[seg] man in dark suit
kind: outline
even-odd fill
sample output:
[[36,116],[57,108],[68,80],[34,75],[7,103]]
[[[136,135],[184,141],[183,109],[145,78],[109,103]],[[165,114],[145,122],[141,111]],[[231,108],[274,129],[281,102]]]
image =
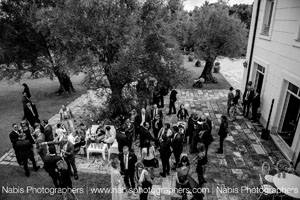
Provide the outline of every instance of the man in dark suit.
[[[174,89],[171,91],[170,98],[169,111],[168,115],[175,114],[176,114],[176,110],[175,103],[177,101],[177,97],[176,96],[178,92]],[[173,110],[174,112],[171,111]]]
[[136,120],[136,124],[139,126],[143,126],[143,123],[146,122],[150,123],[151,122],[151,118],[144,108],[142,108],[140,113],[137,115]]
[[252,81],[250,81],[247,83],[247,87],[246,90],[243,95],[243,115],[246,117],[248,117],[249,113],[250,106],[253,100],[254,94],[254,89],[252,87]]
[[47,173],[48,171],[49,176],[51,177],[56,188],[60,187],[59,186],[59,178],[57,166],[57,162],[63,159],[61,157],[56,155],[56,150],[54,145],[50,145],[52,146],[49,146],[49,155],[46,155],[44,161],[44,168]]
[[51,141],[53,141],[54,137],[53,136],[52,126],[48,124],[48,120],[43,120],[44,131],[45,139],[46,142]]
[[20,133],[20,135],[19,139],[16,143],[17,148],[19,152],[20,157],[23,163],[25,174],[28,178],[30,175],[30,173],[28,167],[28,159],[30,159],[32,163],[34,170],[37,171],[40,167],[36,165],[36,163],[34,157],[34,153],[32,150],[32,145],[29,140],[26,140],[26,134],[24,133]]
[[[128,146],[129,148],[128,144],[129,144],[128,138],[125,132],[125,128],[123,127],[121,131],[117,131],[116,135],[116,139],[118,143],[118,150],[119,152],[123,152],[123,148],[124,146]],[[129,149],[130,151],[130,148]]]
[[124,181],[127,188],[128,189],[134,189],[135,187],[134,177],[135,171],[135,165],[137,161],[137,158],[134,152],[129,152],[129,150],[128,146],[124,146],[123,148],[123,152],[120,153],[119,156],[121,172],[124,176]]
[[160,119],[161,118],[163,117],[163,113],[162,112],[157,106],[157,104],[155,104],[154,103],[153,108],[151,111],[151,120],[154,120],[157,114],[158,116],[159,114]]
[[144,122],[144,124],[142,128],[141,127],[140,136],[140,148],[142,149],[144,146],[145,141],[147,140],[152,141],[150,140],[155,141],[156,141],[158,140],[154,138],[151,134],[149,130],[149,124],[148,122]]
[[179,128],[176,126],[173,127],[174,135],[172,141],[171,147],[172,145],[172,151],[174,155],[176,163],[175,164],[175,168],[176,168],[180,160],[180,156],[183,150],[183,139],[184,135],[183,137],[179,132]]
[[260,106],[260,97],[258,89],[257,91],[256,89],[252,103],[252,119],[250,120],[254,120],[252,121],[257,122],[258,118],[257,120],[257,113],[258,109]]
[[160,144],[160,155],[162,163],[163,172],[162,172],[159,174],[163,177],[166,177],[166,175],[169,175],[170,169],[169,159],[171,155],[171,145],[170,140],[165,133],[162,136],[162,142]]
[[125,124],[123,125],[125,125],[124,129],[126,138],[126,146],[128,146],[130,151],[132,150],[132,146],[133,140],[135,133],[135,128],[133,123],[131,123],[130,119],[126,119]]
[[9,134],[10,140],[12,144],[13,148],[15,152],[16,158],[19,165],[22,165],[22,162],[20,158],[19,152],[17,148],[16,143],[19,139],[19,135],[20,133],[18,129],[18,127],[16,123],[13,123],[12,125],[13,129],[11,133]]
[[33,128],[34,126],[34,124],[39,121],[39,117],[35,104],[31,103],[30,101],[26,101],[26,105],[24,107],[24,116],[28,121]]

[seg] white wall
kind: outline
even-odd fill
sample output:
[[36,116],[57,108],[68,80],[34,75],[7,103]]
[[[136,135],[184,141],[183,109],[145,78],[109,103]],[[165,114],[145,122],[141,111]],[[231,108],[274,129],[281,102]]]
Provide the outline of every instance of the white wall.
[[[270,36],[261,35],[262,20],[264,12],[264,7],[266,0],[262,0],[260,8],[258,25],[252,62],[250,76],[250,80],[255,81],[256,70],[257,64],[259,64],[266,68],[261,97],[261,112],[262,116],[261,123],[265,126],[267,121],[272,100],[275,99],[274,105],[269,128],[274,132],[278,131],[278,127],[286,94],[287,84],[284,80],[287,80],[300,87],[300,42],[295,42],[296,35],[299,30],[300,22],[300,0],[275,0],[275,7],[273,21],[271,25]],[[300,132],[300,126],[298,126],[298,130],[294,139],[294,143],[292,149],[299,151]],[[247,57],[250,53],[251,39],[249,38]],[[252,17],[251,29],[253,29],[255,17]],[[255,15],[256,10],[256,6],[254,6],[253,14]],[[244,84],[246,77],[245,72],[244,77]],[[254,5],[258,4],[256,0]]]

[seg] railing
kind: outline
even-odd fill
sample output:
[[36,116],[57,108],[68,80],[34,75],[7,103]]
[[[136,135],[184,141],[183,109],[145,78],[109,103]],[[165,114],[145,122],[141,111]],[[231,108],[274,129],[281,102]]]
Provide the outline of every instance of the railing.
[[270,27],[268,24],[264,24],[263,27],[263,29],[261,34],[265,35],[269,35]]

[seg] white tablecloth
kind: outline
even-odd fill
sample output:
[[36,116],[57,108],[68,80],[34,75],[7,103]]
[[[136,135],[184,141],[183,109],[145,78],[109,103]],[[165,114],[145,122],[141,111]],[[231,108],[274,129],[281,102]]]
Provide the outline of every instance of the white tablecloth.
[[284,179],[281,172],[280,177],[278,177],[278,174],[274,175],[273,181],[276,187],[283,193],[291,197],[297,198],[300,199],[300,177],[297,176],[293,174],[286,173],[286,177]]

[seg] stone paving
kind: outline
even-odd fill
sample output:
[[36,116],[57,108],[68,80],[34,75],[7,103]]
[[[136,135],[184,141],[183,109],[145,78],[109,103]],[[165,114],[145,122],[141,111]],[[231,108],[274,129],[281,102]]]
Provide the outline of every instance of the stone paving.
[[[202,113],[210,117],[213,123],[213,133],[214,141],[210,146],[208,153],[209,157],[209,161],[206,168],[205,177],[208,182],[204,185],[205,191],[205,200],[233,200],[256,199],[259,194],[253,193],[242,192],[241,189],[247,186],[251,188],[259,187],[259,175],[262,163],[266,161],[271,163],[284,157],[271,141],[265,141],[260,139],[262,127],[258,124],[252,124],[248,119],[238,116],[236,122],[229,122],[230,132],[224,144],[224,154],[220,155],[215,153],[219,144],[217,132],[220,124],[221,115],[226,112],[227,90],[178,90],[178,100],[176,107],[178,108],[180,104],[184,104],[190,113],[193,112]],[[108,161],[103,161],[101,156],[93,153],[88,161],[83,155],[77,155],[76,160],[80,177],[80,172],[94,173],[98,174],[105,173],[109,173],[109,166]],[[162,200],[180,199],[180,196],[164,189],[175,187],[175,171],[165,178],[159,177],[160,169],[155,169],[156,178],[153,188],[163,188],[162,193],[150,194],[149,199]],[[96,104],[104,100],[95,100],[95,94],[90,91],[73,102],[69,106],[77,117],[85,117],[85,113],[82,107],[89,102]],[[14,153],[11,149],[10,151],[1,157],[0,161],[0,165],[17,165]],[[176,115],[164,117],[166,122],[176,123]],[[191,171],[191,175],[197,182],[197,175],[195,172],[196,165],[192,164]],[[138,195],[126,195],[125,199],[139,199]],[[50,121],[51,124],[55,124],[59,118],[56,114]],[[139,148],[135,148],[136,154],[140,160]],[[42,162],[37,155],[35,156],[42,167]],[[188,154],[189,159],[191,160],[196,156]],[[168,107],[168,103],[166,98],[166,103],[164,113]],[[171,163],[175,160],[172,155]],[[188,152],[188,148],[185,148],[184,152]]]

